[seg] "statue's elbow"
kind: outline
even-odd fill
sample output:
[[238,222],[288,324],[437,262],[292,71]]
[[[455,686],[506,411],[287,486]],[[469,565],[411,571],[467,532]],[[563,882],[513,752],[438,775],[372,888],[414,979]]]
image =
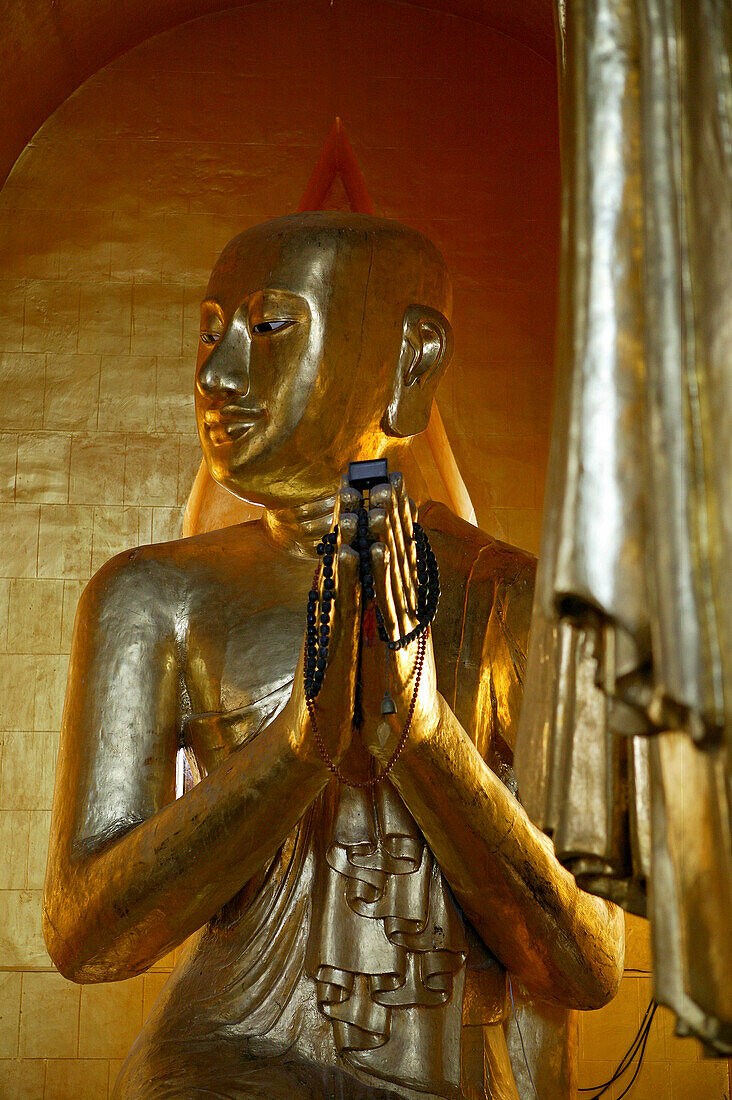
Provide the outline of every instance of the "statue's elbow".
[[593,1010],[605,1007],[617,994],[623,974],[622,964],[618,967],[615,962],[611,962],[599,972],[593,975],[594,980],[589,988],[583,991],[582,1003],[575,1006],[584,1010]]
[[49,955],[55,967],[64,978],[78,984],[89,984],[124,980],[137,975],[141,971],[124,968],[118,961],[98,957],[90,960],[82,942],[67,938],[60,932],[46,909],[44,909],[43,920],[44,937]]
[[599,1009],[608,1004],[617,994],[624,973],[625,951],[625,927],[623,911],[608,901],[608,921],[600,941],[596,943],[593,955],[593,964],[590,969],[591,980],[583,991],[583,1003],[575,1006],[587,1010]]
[[44,939],[48,953],[52,962],[61,975],[67,979],[79,983],[84,982],[81,961],[78,948],[65,933],[62,927],[62,921],[56,912],[52,900],[44,899],[42,919]]
[[78,984],[85,984],[119,980],[131,975],[124,973],[118,973],[116,968],[96,959],[90,961],[90,952],[83,936],[80,932],[81,922],[77,920],[71,928],[52,897],[44,900],[42,921],[44,937],[48,953],[55,967],[63,977]]

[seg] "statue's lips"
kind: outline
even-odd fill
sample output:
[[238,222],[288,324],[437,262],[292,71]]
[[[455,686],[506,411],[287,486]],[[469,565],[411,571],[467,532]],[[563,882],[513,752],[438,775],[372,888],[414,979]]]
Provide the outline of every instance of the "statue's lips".
[[217,409],[207,410],[204,414],[204,422],[207,428],[209,437],[215,445],[227,443],[239,438],[266,419],[266,410],[262,408],[247,408],[234,404],[229,404]]

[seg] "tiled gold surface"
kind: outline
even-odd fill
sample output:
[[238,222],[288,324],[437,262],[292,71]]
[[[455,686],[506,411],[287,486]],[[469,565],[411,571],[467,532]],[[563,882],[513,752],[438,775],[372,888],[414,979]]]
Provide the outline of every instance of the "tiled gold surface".
[[80,1059],[52,1059],[47,1062],[45,1079],[44,1100],[69,1100],[69,1097],[87,1098],[107,1098],[109,1070],[108,1063],[105,1059]]
[[20,972],[0,972],[0,1059],[8,1059],[16,1057],[18,1050],[22,976]]
[[19,502],[66,504],[68,499],[69,467],[71,441],[69,436],[55,432],[34,432],[21,432],[17,437],[15,500]]
[[35,970],[50,967],[50,962],[44,944],[41,925],[41,890],[0,889],[0,956],[3,960],[3,970]]
[[56,739],[52,732],[7,732],[2,735],[2,773],[0,777],[0,799],[4,808],[18,810],[50,809],[52,796],[55,761]]
[[[729,1100],[728,1062],[719,1060],[704,1061],[700,1044],[694,1039],[676,1037],[673,1032],[675,1016],[669,1011],[660,1007],[655,1015],[646,1047],[642,1068],[627,1100]],[[652,994],[651,976],[630,972],[625,975],[618,996],[608,1006],[596,1012],[580,1014],[580,1087],[600,1085],[610,1078],[636,1034]],[[603,1096],[616,1100],[631,1081],[632,1070],[613,1085]]]
[[121,505],[123,497],[125,454],[125,435],[101,431],[90,435],[75,433],[72,438],[69,487],[69,499],[71,504],[101,505]]
[[84,353],[56,354],[46,357],[44,399],[44,427],[53,429],[58,432],[75,431],[85,433],[94,431],[98,428],[101,355]]
[[146,1019],[153,1006],[156,999],[168,977],[168,973],[160,972],[157,973],[149,972],[144,975],[143,986],[143,1020]]
[[49,839],[50,820],[51,816],[50,810],[33,810],[28,812],[29,826],[29,838],[26,885],[28,889],[39,890],[43,887]]
[[143,999],[144,977],[142,976],[120,983],[81,986],[81,1005],[79,1031],[79,1056],[83,1058],[124,1058],[132,1045],[143,1022]]
[[60,652],[63,600],[63,581],[54,579],[16,578],[9,581],[9,601],[6,640],[7,650],[11,653],[56,653]]
[[151,400],[151,390],[155,393],[157,367],[156,356],[130,356],[126,357],[127,369],[124,375],[120,374],[115,356],[102,355],[99,397],[99,430],[113,432],[135,431],[148,434],[155,430],[155,402]]
[[[57,111],[23,154],[0,196],[0,784],[0,1095],[5,1100],[106,1100],[119,1066],[172,965],[171,957],[135,981],[79,990],[51,971],[40,931],[40,904],[58,729],[74,613],[84,582],[107,558],[131,545],[175,537],[199,457],[190,397],[201,292],[216,254],[229,238],[251,224],[295,208],[336,112],[342,113],[379,213],[413,223],[441,245],[455,277],[456,361],[440,392],[440,409],[484,527],[536,552],[549,425],[556,237],[545,230],[558,201],[553,77],[549,67],[465,21],[422,12],[419,39],[431,62],[428,74],[414,47],[414,10],[379,0],[353,0],[350,18],[359,20],[360,35],[342,34],[332,70],[321,65],[325,39],[306,0],[283,0],[276,11],[298,35],[283,34],[268,2],[197,22],[140,47],[92,79]],[[633,1100],[718,1100],[725,1068],[699,1061],[697,1045],[672,1037],[665,1015],[658,1015]],[[609,1077],[649,998],[649,978],[629,974],[617,1001],[582,1022],[583,1084]],[[641,923],[630,928],[627,966],[649,969],[648,935]],[[494,60],[491,86],[479,80],[481,50]]]
[[0,850],[3,854],[3,859],[0,865],[0,889],[17,891],[25,889],[28,884],[29,828],[29,812],[20,810],[0,810]]
[[45,1058],[52,1049],[59,1058],[75,1058],[78,1053],[80,988],[53,972],[43,973],[27,973],[23,975],[19,1053],[21,1058]]
[[38,545],[37,576],[61,579],[86,579],[91,573],[91,547],[93,508],[89,505],[72,504],[64,506],[40,505],[40,521]]
[[0,528],[3,533],[2,558],[3,577],[33,577],[37,576],[38,560],[38,544],[40,509],[39,505],[3,503],[0,507]]
[[3,1087],[3,1100],[36,1100],[44,1095],[44,1086],[46,1063],[39,1059],[15,1059],[11,1060],[0,1060],[0,1081]]

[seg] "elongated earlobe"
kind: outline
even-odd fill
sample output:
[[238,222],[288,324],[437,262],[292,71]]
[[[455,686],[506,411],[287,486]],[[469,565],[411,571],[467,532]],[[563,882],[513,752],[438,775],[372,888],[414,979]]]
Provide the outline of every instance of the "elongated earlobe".
[[453,347],[453,337],[450,323],[442,313],[427,306],[413,305],[405,310],[401,352],[391,400],[385,414],[383,427],[386,433],[398,437],[406,437],[418,434],[426,429],[436,388],[451,358]]

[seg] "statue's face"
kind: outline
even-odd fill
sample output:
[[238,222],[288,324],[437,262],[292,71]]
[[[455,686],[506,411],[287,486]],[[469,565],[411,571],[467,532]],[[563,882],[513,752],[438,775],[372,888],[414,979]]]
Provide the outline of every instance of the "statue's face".
[[195,391],[198,429],[206,462],[214,479],[241,497],[269,507],[300,503],[334,491],[349,461],[382,455],[389,444],[381,425],[399,365],[405,300],[403,263],[408,262],[393,239],[382,247],[396,255],[375,257],[374,239],[367,231],[338,234],[307,216],[294,232],[291,223],[283,232],[281,219],[249,231],[228,245],[214,269],[203,306]]
[[217,481],[239,494],[247,487],[255,491],[263,475],[271,474],[272,463],[281,467],[286,458],[280,453],[303,419],[319,370],[323,352],[324,304],[316,273],[307,265],[286,264],[267,247],[234,250],[214,271],[202,309],[201,333],[196,376],[196,415],[202,447],[211,473]]

